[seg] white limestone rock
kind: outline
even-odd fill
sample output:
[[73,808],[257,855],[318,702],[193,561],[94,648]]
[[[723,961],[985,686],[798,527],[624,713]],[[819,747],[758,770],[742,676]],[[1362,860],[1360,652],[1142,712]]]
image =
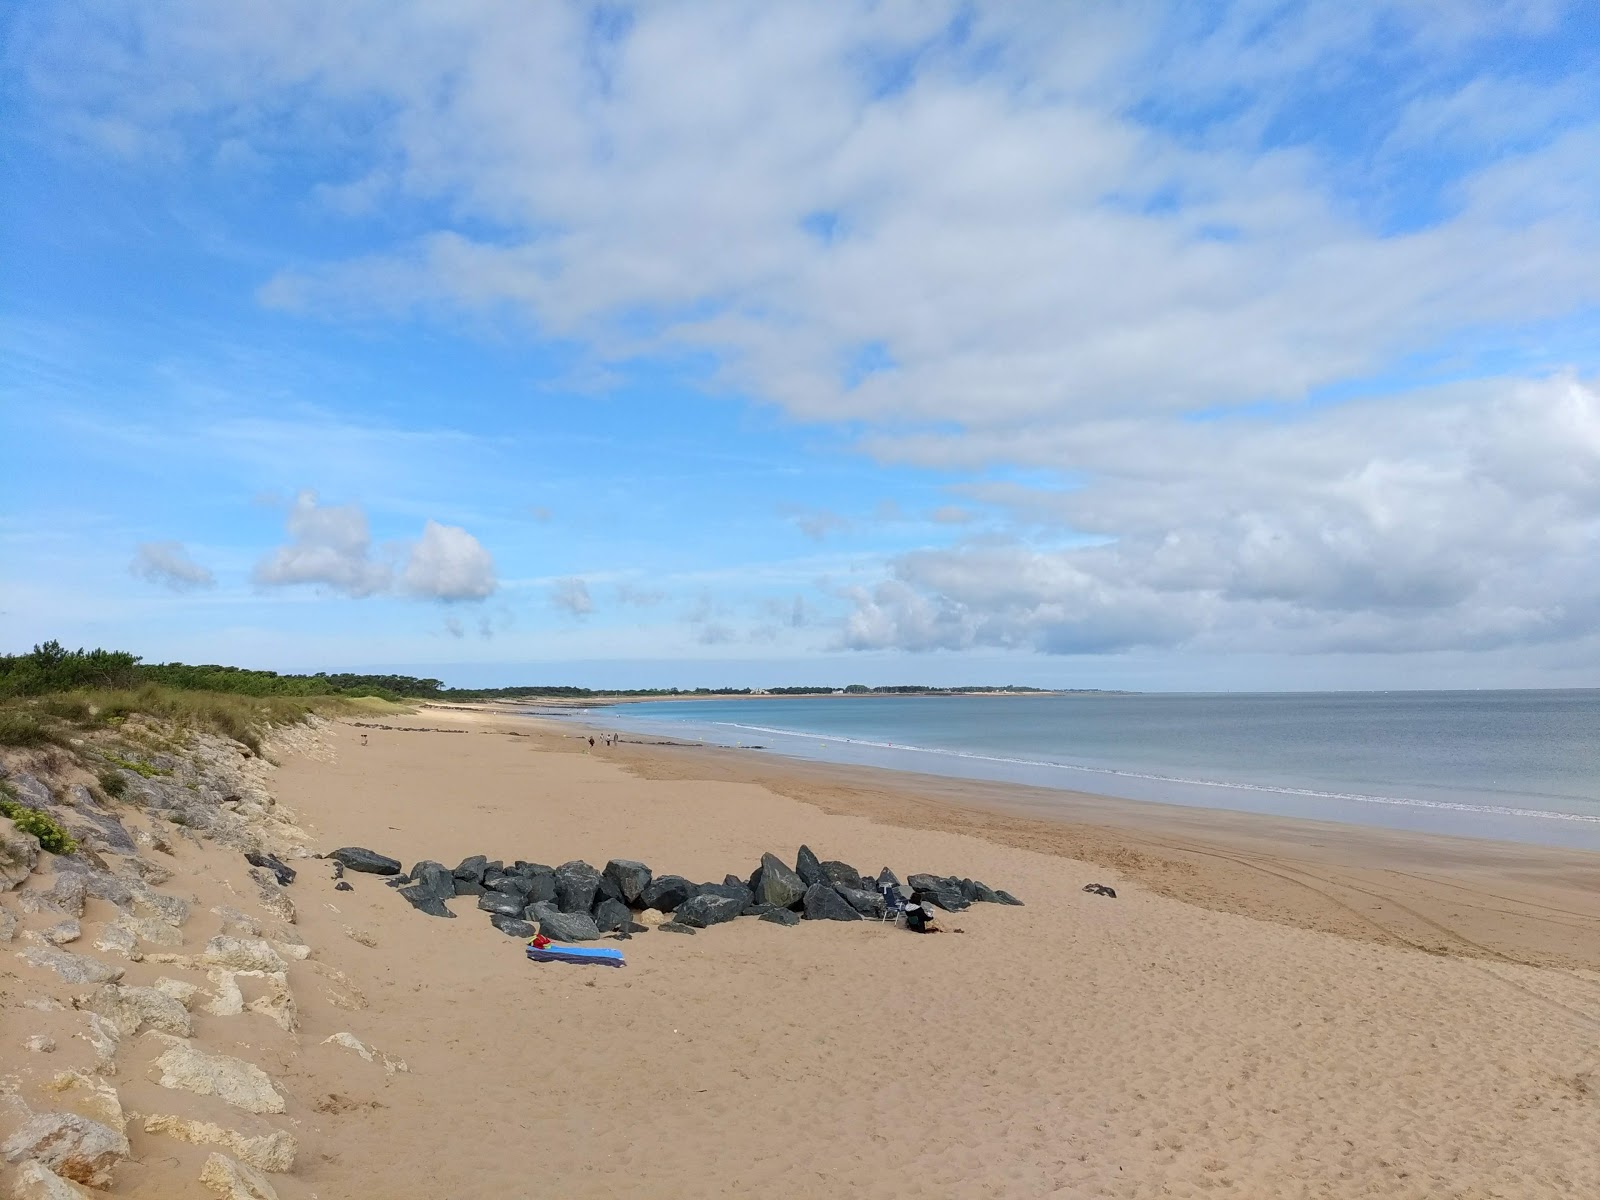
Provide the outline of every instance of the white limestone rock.
[[212,1153],[201,1172],[200,1182],[222,1200],[278,1200],[278,1195],[266,1178],[252,1167],[235,1161],[219,1153]]
[[100,1123],[73,1113],[53,1112],[34,1115],[3,1145],[6,1161],[15,1163],[25,1159],[36,1160],[63,1178],[102,1190],[112,1185],[114,1168],[131,1154],[126,1136]]
[[144,1119],[145,1132],[165,1134],[193,1144],[212,1144],[222,1146],[244,1162],[261,1170],[279,1173],[291,1171],[298,1149],[297,1141],[289,1132],[282,1130],[259,1136],[248,1136],[210,1122],[192,1120],[172,1115],[152,1115]]
[[119,1034],[124,1037],[137,1033],[142,1025],[184,1038],[193,1037],[192,1021],[188,1012],[179,1001],[154,987],[139,987],[107,983],[94,992],[85,1006],[89,1011],[99,1014],[116,1027]]
[[118,980],[125,974],[123,968],[111,966],[96,959],[51,947],[39,946],[17,952],[16,957],[35,967],[52,970],[69,983],[80,984],[94,984]]
[[11,1195],[16,1200],[91,1200],[91,1194],[57,1175],[39,1162],[30,1160],[23,1163],[13,1179]]
[[229,1056],[206,1053],[181,1040],[159,1033],[154,1035],[169,1047],[154,1063],[162,1071],[157,1083],[167,1088],[192,1092],[199,1095],[214,1095],[235,1108],[254,1113],[283,1113],[286,1102],[264,1071],[250,1063]]

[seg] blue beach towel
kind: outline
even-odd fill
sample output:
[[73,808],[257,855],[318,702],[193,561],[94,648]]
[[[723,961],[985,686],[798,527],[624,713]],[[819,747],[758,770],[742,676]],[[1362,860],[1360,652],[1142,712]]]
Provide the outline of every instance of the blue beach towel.
[[553,943],[542,949],[529,944],[527,948],[527,957],[534,962],[561,962],[606,965],[620,968],[625,965],[622,954],[619,950],[599,947],[581,947]]

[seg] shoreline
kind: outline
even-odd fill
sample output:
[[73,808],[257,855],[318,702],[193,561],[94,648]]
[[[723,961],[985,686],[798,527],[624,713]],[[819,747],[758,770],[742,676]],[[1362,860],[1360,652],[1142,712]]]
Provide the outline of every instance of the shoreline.
[[[835,815],[854,816],[905,829],[956,831],[993,843],[1096,864],[1167,898],[1208,909],[1375,943],[1491,961],[1600,971],[1600,852],[1114,797],[1089,792],[803,759],[761,751],[629,734],[605,755],[645,780],[701,780],[753,784]],[[486,706],[452,713],[463,720],[504,722],[510,732],[536,725],[542,734],[567,740],[617,730],[583,724],[581,715],[561,719]]]

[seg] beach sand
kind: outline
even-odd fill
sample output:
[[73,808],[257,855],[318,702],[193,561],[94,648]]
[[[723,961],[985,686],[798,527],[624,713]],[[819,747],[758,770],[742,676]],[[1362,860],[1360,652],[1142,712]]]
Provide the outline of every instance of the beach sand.
[[[371,875],[336,893],[324,863],[298,861],[296,937],[314,949],[310,961],[292,964],[301,1028],[291,1036],[257,1015],[199,1021],[199,1034],[263,1064],[280,1084],[301,1150],[293,1172],[270,1177],[281,1198],[714,1197],[843,1192],[856,1197],[1600,1197],[1600,856],[1340,829],[1116,802],[784,762],[749,753],[625,745],[591,750],[560,724],[427,710],[388,729],[329,726],[327,754],[286,758],[273,786],[323,850],[352,843],[413,860],[631,858],[699,880],[748,873],[768,849],[791,862],[800,843],[860,867],[968,875],[1016,893],[1027,907],[978,906],[944,921],[965,931],[924,938],[872,922],[778,926],[746,919],[686,937],[654,930],[624,943],[625,970],[533,964],[464,897],[453,921],[426,917]],[[135,1152],[112,1194],[162,1198],[208,1196],[195,1181],[206,1150],[130,1129]],[[238,856],[183,844],[178,865],[201,900],[230,887]],[[134,1054],[117,1071],[127,1107],[171,1112]],[[393,1075],[321,1040],[344,1029],[408,1065]],[[24,1030],[7,1007],[6,1066]],[[1080,891],[1093,880],[1117,887],[1115,901]],[[184,936],[193,943],[216,931],[197,916]]]

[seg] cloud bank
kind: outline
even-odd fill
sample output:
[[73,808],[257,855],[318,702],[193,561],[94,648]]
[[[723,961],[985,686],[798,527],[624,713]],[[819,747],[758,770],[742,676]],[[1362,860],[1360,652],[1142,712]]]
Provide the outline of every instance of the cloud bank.
[[193,560],[186,548],[177,541],[141,542],[129,567],[132,574],[139,578],[177,592],[184,592],[215,587],[216,580],[211,570]]

